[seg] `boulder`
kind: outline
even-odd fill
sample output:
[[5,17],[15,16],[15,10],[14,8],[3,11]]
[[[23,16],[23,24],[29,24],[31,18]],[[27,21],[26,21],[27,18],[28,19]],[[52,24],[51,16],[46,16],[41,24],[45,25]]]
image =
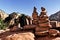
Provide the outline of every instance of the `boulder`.
[[10,31],[10,29],[6,29],[4,30],[0,30],[0,34],[7,31]]
[[55,37],[57,38],[51,39],[54,40],[60,40],[60,37]]
[[6,32],[4,30],[0,30],[0,33]]
[[13,34],[3,38],[0,40],[34,40],[34,36],[35,37],[33,33],[29,32],[25,33]]
[[35,35],[40,36],[47,36],[48,35],[48,31],[43,31],[41,32],[35,32]]
[[48,31],[50,36],[58,36],[56,35],[60,32],[59,31],[55,29],[51,29]]

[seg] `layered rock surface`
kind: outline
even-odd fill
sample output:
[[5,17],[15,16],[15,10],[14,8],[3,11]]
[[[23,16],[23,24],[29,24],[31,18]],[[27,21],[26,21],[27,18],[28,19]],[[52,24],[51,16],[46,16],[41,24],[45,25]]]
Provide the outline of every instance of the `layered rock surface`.
[[2,40],[34,40],[35,37],[33,33],[29,32],[25,32],[27,33],[21,33],[15,34],[17,33],[4,37],[0,39]]

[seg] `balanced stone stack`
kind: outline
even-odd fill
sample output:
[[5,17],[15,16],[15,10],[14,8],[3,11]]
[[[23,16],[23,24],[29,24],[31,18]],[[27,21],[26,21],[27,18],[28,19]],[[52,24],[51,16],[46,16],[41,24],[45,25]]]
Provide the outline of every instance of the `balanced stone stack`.
[[51,25],[50,24],[48,16],[47,17],[45,8],[41,7],[41,14],[39,15],[38,26],[37,28],[36,26],[36,33],[35,31],[36,35],[42,35],[40,36],[44,35],[47,35],[48,31],[49,30]]
[[33,21],[32,19],[32,24],[37,25],[38,23],[38,14],[36,10],[37,10],[35,6],[32,14]]
[[32,19],[32,24],[28,25],[26,25],[24,26],[24,30],[27,29],[25,30],[30,30],[35,31],[35,28],[38,23],[38,14],[36,10],[37,10],[36,7],[34,7],[32,15],[33,21]]

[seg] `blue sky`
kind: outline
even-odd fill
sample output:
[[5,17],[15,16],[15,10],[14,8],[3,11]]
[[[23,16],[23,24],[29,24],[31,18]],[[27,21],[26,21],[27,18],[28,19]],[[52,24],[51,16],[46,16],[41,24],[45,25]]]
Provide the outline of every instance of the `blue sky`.
[[40,14],[41,9],[39,8],[44,7],[45,7],[47,11],[47,14],[50,15],[55,13],[60,10],[60,0],[0,0],[0,9],[4,10],[6,13],[10,13],[15,12],[23,13],[27,15],[30,15],[31,17],[33,10],[34,5],[37,9],[37,12]]

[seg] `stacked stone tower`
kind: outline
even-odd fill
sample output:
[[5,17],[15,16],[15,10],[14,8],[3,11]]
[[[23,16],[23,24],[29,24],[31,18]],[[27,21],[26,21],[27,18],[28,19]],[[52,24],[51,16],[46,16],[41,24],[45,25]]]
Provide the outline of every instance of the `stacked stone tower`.
[[50,28],[51,25],[50,24],[48,16],[46,15],[46,11],[44,7],[41,7],[41,14],[39,15],[38,26],[36,28],[36,33],[37,35],[41,35],[45,33],[47,33]]
[[32,14],[33,21],[32,19],[32,24],[37,25],[38,23],[38,14],[36,10],[37,10],[35,6]]

